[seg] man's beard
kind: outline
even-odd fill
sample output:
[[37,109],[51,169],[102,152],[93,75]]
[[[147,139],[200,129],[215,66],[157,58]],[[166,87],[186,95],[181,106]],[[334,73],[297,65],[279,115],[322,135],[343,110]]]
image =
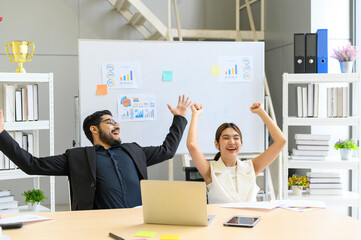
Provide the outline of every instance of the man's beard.
[[113,135],[111,134],[113,133],[106,133],[102,131],[104,130],[98,129],[100,130],[99,133],[99,137],[101,141],[109,145],[110,146],[116,145],[117,144],[121,144],[121,140],[115,139]]

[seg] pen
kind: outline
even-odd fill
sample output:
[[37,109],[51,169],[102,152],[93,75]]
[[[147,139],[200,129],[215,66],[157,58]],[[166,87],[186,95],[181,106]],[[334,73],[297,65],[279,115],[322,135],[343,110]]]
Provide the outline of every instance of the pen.
[[112,233],[109,233],[109,236],[115,238],[113,239],[121,240],[125,240],[125,239],[118,236]]

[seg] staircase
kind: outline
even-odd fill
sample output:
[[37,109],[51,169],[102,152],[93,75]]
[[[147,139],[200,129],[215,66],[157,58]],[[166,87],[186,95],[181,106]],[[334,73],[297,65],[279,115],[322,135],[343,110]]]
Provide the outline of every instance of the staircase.
[[[255,0],[249,1],[249,5],[259,1],[261,2],[261,29],[259,30],[251,29],[253,30],[239,30],[239,12],[246,8],[248,13],[250,24],[254,26],[253,19],[250,7],[247,8],[247,3],[240,7],[239,0],[236,0],[235,6],[240,10],[236,12],[236,30],[220,30],[198,29],[180,29],[179,24],[180,26],[178,15],[177,18],[177,24],[178,28],[171,28],[170,18],[171,20],[170,11],[171,5],[169,0],[168,1],[168,27],[140,0],[107,0],[113,7],[113,9],[120,13],[127,21],[131,25],[141,33],[146,40],[168,40],[172,41],[176,38],[183,38],[189,40],[223,40],[246,41],[264,40],[264,23],[263,25],[264,17],[264,0]],[[174,3],[175,10],[177,14],[177,5]]]

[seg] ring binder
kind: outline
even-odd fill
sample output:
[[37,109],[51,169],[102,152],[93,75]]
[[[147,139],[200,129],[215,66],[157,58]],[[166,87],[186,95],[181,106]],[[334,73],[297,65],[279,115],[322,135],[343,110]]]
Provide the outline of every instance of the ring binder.
[[328,30],[326,29],[318,29],[317,32],[317,73],[328,73]]
[[294,73],[305,73],[305,34],[303,33],[298,33],[294,34]]
[[306,54],[305,71],[307,73],[317,73],[317,34],[313,33],[306,33],[306,47],[305,56]]

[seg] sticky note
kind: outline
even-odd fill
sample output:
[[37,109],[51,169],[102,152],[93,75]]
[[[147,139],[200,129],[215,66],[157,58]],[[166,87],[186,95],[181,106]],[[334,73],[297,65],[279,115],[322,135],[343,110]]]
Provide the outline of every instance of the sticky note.
[[140,232],[138,232],[133,236],[136,237],[150,238],[152,237],[157,234],[155,233],[157,232],[138,231]]
[[220,75],[221,69],[220,65],[212,65],[211,68],[211,74],[214,75]]
[[178,240],[180,237],[180,235],[162,235],[160,239],[161,240]]
[[163,71],[163,81],[172,81],[173,79],[173,72],[171,71]]
[[96,95],[107,95],[107,85],[105,84],[99,84],[101,85],[97,85],[97,88]]

